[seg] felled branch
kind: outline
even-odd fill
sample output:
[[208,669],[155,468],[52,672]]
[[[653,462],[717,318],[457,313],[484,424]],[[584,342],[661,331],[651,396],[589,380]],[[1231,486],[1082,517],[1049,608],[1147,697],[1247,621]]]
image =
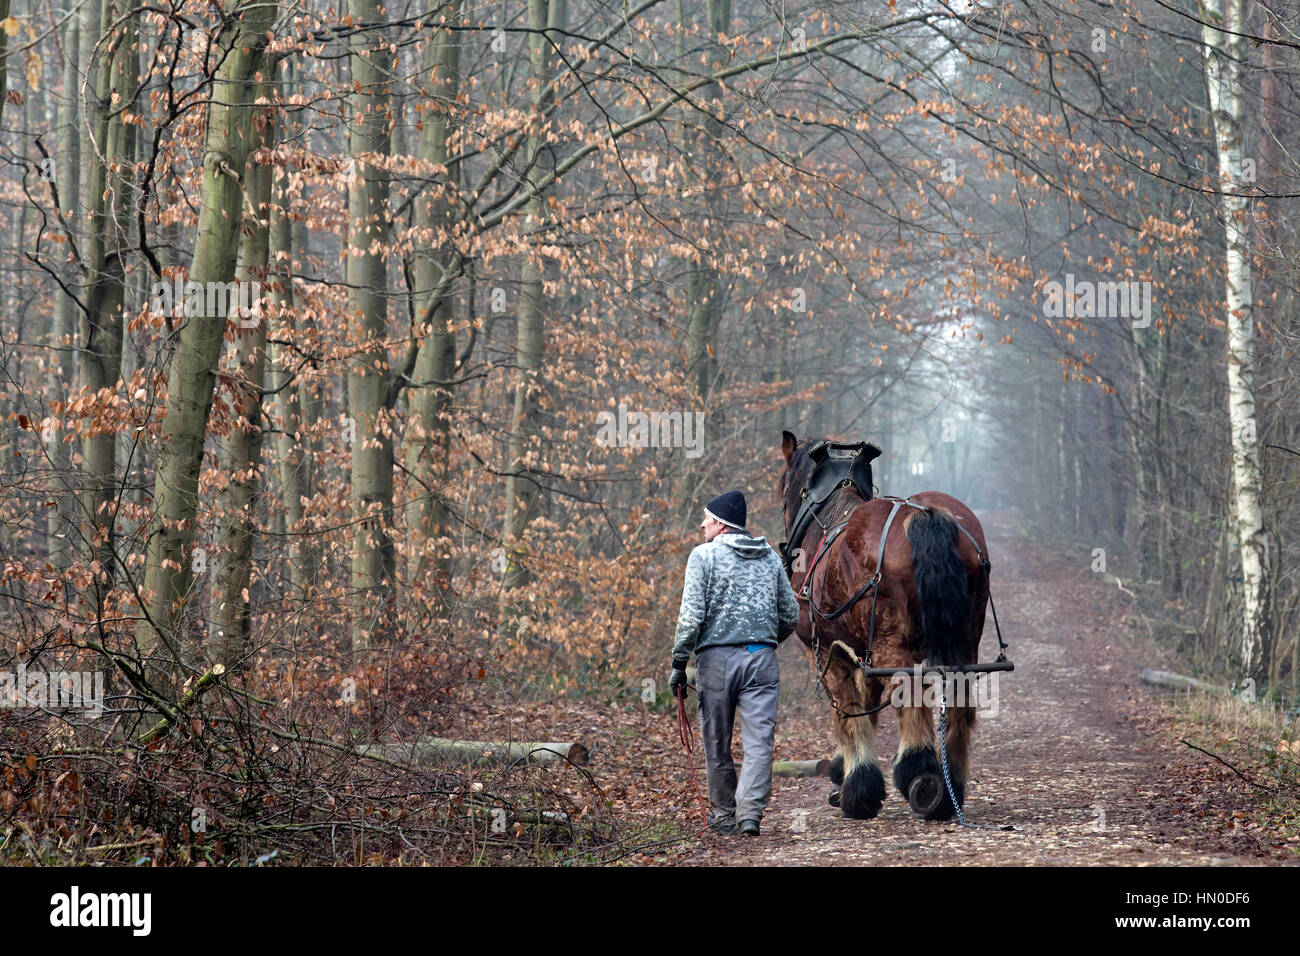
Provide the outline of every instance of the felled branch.
[[546,767],[565,762],[578,766],[586,765],[590,749],[580,742],[504,742],[464,741],[433,737],[421,737],[412,742],[365,745],[357,748],[358,753],[366,756],[381,755],[391,759],[420,765],[439,762],[453,762],[475,764],[498,762],[510,764],[521,763]]

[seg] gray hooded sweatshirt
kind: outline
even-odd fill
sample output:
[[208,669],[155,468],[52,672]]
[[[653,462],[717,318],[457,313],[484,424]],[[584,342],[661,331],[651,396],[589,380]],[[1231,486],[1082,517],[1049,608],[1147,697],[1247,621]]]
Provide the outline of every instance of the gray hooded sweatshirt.
[[742,533],[722,533],[712,541],[695,547],[689,556],[673,654],[674,664],[685,665],[691,654],[713,646],[759,644],[775,646],[789,636],[798,623],[799,609],[796,596],[787,578],[780,558],[763,537],[754,538]]

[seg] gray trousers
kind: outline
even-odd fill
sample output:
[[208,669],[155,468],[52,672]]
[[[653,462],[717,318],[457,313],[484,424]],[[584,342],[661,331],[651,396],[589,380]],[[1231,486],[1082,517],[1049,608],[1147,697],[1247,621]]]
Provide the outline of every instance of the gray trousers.
[[[771,796],[773,743],[778,704],[779,666],[774,647],[763,647],[750,653],[745,645],[706,648],[697,655],[697,691],[710,799],[709,824],[761,818]],[[739,710],[744,756],[739,785],[732,755],[732,740],[735,716]]]

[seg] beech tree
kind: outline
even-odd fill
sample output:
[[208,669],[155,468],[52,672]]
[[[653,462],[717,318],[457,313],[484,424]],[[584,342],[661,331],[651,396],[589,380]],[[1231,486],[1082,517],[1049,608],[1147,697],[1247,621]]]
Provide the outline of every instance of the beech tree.
[[451,148],[462,85],[461,60],[463,1],[456,0],[439,21],[429,24],[432,35],[425,47],[422,92],[428,104],[420,133],[418,151],[426,184],[420,185],[414,211],[414,279],[419,349],[409,388],[411,422],[407,434],[406,469],[415,485],[408,505],[409,553],[416,566],[409,579],[415,584],[424,584],[429,568],[436,570],[436,588],[445,588],[451,568],[445,486],[450,464],[449,417],[458,363],[456,297],[447,291],[434,294],[443,279],[456,273],[461,265],[455,235],[461,167]]
[[[354,531],[352,565],[352,586],[356,601],[352,632],[352,648],[365,649],[377,629],[384,630],[395,566],[392,537],[393,481],[393,442],[389,395],[395,384],[388,356],[388,168],[392,119],[387,88],[392,81],[393,64],[385,31],[373,29],[357,39],[349,59],[352,90],[349,106],[350,165],[348,171],[348,307],[353,326],[352,341],[356,343],[348,374],[348,412],[355,439],[350,442]],[[360,22],[380,20],[380,0],[350,0],[351,15]]]
[[[178,625],[190,589],[199,504],[198,487],[208,422],[228,315],[222,311],[182,318],[168,368],[166,414],[162,423],[154,492],[154,515],[147,534],[148,550],[137,639],[142,655],[152,655],[161,640],[173,666],[185,658]],[[267,69],[266,49],[277,6],[266,0],[231,0],[228,24],[215,40],[220,65],[212,82],[203,157],[202,203],[199,213],[189,280],[205,290],[232,282],[235,272],[247,160],[254,142],[249,130],[261,73]]]
[[535,455],[543,386],[542,367],[547,307],[546,280],[555,275],[554,265],[546,248],[548,234],[554,227],[544,190],[557,171],[546,115],[554,97],[555,61],[559,36],[551,31],[563,31],[567,24],[567,0],[528,0],[529,99],[531,111],[525,181],[530,191],[526,220],[531,236],[531,253],[524,258],[520,276],[515,351],[516,376],[510,425],[505,488],[505,513],[502,540],[505,551],[505,567],[502,582],[503,592],[508,592],[526,579],[528,559],[523,537],[539,503],[540,485],[529,460]]
[[[228,516],[213,555],[212,570],[213,584],[208,628],[212,656],[229,670],[246,654],[250,630],[249,593],[254,535],[259,531],[257,497],[265,427],[262,392],[265,375],[268,318],[263,299],[269,271],[272,183],[276,168],[268,161],[275,142],[275,114],[263,109],[253,125],[256,150],[251,152],[245,178],[246,203],[235,280],[250,289],[229,312],[230,326],[234,326],[237,344],[232,359],[233,421],[218,450],[218,469],[225,481],[218,498],[219,514]],[[271,88],[269,78],[275,67],[266,61],[254,99],[264,102]]]
[[[133,107],[137,76],[135,46],[139,32],[134,19],[129,16],[98,51],[99,65],[94,71],[96,87],[89,140],[96,159],[91,163],[87,195],[90,231],[86,254],[86,302],[81,331],[81,383],[87,395],[115,389],[120,376],[126,284],[124,260],[132,196],[135,129],[123,117]],[[109,581],[114,571],[113,506],[117,493],[116,436],[112,426],[86,423],[81,430],[85,494],[83,500],[84,538],[91,543],[94,556],[90,570],[98,576],[97,591]],[[122,19],[125,4],[103,0],[101,22],[115,23]]]

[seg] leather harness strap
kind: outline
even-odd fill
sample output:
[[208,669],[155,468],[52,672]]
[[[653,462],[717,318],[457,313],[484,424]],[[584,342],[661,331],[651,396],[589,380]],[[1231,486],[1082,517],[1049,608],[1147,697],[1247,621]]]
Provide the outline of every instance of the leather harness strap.
[[[824,621],[831,621],[848,611],[871,590],[873,597],[871,612],[869,618],[869,632],[865,667],[873,666],[873,650],[876,621],[876,610],[883,565],[883,558],[889,532],[895,517],[904,505],[923,511],[927,508],[906,498],[885,497],[893,503],[882,529],[876,557],[876,569],[871,579],[840,607],[828,613],[819,608],[813,590],[813,575],[820,557],[829,551],[829,545],[823,546],[829,532],[823,535],[823,544],[819,544],[813,563],[804,581],[802,594],[808,601],[810,612],[810,622],[816,642],[816,618],[820,616]],[[832,530],[837,533],[848,525],[846,520]]]
[[[835,610],[828,613],[820,610],[812,599],[809,587],[811,574],[805,584],[805,589],[810,595],[810,608],[825,620],[833,620],[846,612],[865,596],[867,592],[877,587],[882,577],[883,557],[888,535],[895,517],[903,505],[908,505],[919,510],[926,510],[925,506],[904,499],[894,498],[886,496],[883,500],[891,500],[893,504],[882,529],[876,560],[877,568],[871,579],[841,606]],[[874,613],[872,624],[874,628]]]
[[[975,549],[987,579],[991,566],[990,561],[970,531],[961,524],[954,515],[954,520],[958,528],[971,542]],[[1006,653],[1008,646],[1002,636],[990,587],[988,591],[988,602],[994,619],[995,633],[999,643],[999,655],[997,659],[999,662],[1007,660]]]

